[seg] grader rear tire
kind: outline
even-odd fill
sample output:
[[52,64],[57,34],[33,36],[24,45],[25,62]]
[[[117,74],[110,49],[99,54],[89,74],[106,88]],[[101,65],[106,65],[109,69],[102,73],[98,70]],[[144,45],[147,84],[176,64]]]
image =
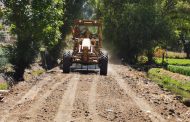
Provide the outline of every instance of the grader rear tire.
[[99,62],[100,70],[100,75],[105,75],[106,76],[107,75],[108,65],[108,56],[107,52],[102,52],[101,55]]
[[65,51],[63,57],[63,73],[69,73],[70,71],[70,67],[72,63],[71,61],[72,53],[71,51]]

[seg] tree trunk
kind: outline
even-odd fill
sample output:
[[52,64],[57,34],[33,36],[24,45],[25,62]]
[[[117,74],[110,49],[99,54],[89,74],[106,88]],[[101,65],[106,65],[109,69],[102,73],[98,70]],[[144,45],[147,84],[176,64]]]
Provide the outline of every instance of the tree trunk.
[[162,56],[162,65],[164,65],[165,53],[163,53]]
[[25,68],[19,67],[20,68],[15,68],[14,80],[15,79],[17,81],[23,81],[24,79],[24,72]]
[[153,52],[152,51],[148,51],[147,55],[148,59],[148,64],[154,63],[153,62]]
[[186,52],[187,56],[187,59],[190,59],[190,52]]

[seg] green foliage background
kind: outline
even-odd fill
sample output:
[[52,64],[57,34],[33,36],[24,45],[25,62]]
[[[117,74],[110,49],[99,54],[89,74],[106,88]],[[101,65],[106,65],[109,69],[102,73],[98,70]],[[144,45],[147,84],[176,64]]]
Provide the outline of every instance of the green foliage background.
[[12,31],[12,33],[16,35],[17,37],[17,41],[13,51],[12,52],[11,63],[16,67],[14,67],[16,72],[15,77],[17,79],[22,79],[23,74],[25,69],[26,68],[34,61],[36,56],[38,55],[39,49],[39,48],[43,46],[47,47],[47,50],[50,52],[52,59],[56,60],[57,55],[54,54],[54,48],[58,45],[59,41],[61,38],[61,33],[59,29],[63,24],[63,19],[62,21],[63,13],[63,1],[61,0],[35,0],[31,1],[27,0],[4,0],[3,3],[4,3],[6,7],[6,11],[7,22],[11,25]]
[[181,46],[179,46],[179,40],[182,40],[182,37],[186,39],[190,38],[190,0],[111,0],[0,0],[6,5],[5,13],[0,12],[0,16],[6,15],[6,23],[11,26],[12,33],[16,35],[17,39],[16,43],[12,51],[11,62],[15,67],[16,75],[17,79],[22,78],[24,71],[30,64],[34,62],[36,57],[39,53],[39,49],[43,47],[48,53],[50,68],[55,65],[58,58],[61,57],[61,52],[66,44],[65,39],[66,35],[71,32],[71,27],[75,19],[99,19],[103,20],[104,40],[120,58],[122,58],[129,63],[137,63],[139,55],[146,55],[150,64],[153,60],[153,52],[155,47],[169,48],[170,49],[181,50]]
[[1,72],[1,68],[7,64],[8,60],[8,58],[6,56],[6,50],[0,46],[0,70]]
[[114,52],[124,59],[130,63],[136,63],[138,56],[144,54],[148,56],[149,62],[152,62],[153,53],[153,49],[157,46],[161,46],[162,48],[166,48],[180,50],[179,43],[180,38],[181,40],[180,35],[184,35],[187,40],[190,34],[190,29],[189,25],[190,23],[189,19],[190,15],[190,1],[186,0],[162,0],[158,1],[154,0],[111,0],[92,0],[92,2],[96,8],[96,11],[101,12],[97,18],[100,18],[104,20],[104,34],[105,40],[115,48]]

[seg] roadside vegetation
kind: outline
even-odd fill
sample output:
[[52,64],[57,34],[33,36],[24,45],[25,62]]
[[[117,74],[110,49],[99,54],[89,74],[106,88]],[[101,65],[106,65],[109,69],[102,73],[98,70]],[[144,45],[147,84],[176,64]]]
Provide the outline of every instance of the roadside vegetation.
[[8,58],[6,56],[5,48],[2,46],[0,46],[0,59],[1,57],[0,63],[0,67],[1,69],[0,70],[3,70],[3,67],[7,64],[8,60]]
[[3,82],[0,81],[0,90],[7,90],[8,89],[8,85],[5,81]]

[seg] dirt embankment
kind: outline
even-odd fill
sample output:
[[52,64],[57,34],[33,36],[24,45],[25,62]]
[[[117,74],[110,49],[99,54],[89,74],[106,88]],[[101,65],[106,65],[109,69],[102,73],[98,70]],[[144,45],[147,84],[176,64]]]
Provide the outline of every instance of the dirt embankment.
[[4,102],[0,103],[0,122],[42,122],[53,122],[51,121],[60,122],[72,121],[81,122],[85,121],[90,122],[92,121],[97,122],[110,122],[108,121],[121,122],[129,121],[138,122],[145,122],[149,121],[158,122],[162,122],[166,121],[173,122],[178,122],[190,121],[190,113],[189,108],[185,106],[176,99],[179,99],[170,93],[171,92],[164,91],[153,82],[146,78],[145,74],[138,72],[127,66],[110,64],[108,76],[101,76],[96,73],[82,74],[79,72],[73,72],[69,74],[63,74],[61,70],[58,68],[51,72],[45,74],[35,80],[26,81],[22,82],[15,86],[11,92],[5,96]]

